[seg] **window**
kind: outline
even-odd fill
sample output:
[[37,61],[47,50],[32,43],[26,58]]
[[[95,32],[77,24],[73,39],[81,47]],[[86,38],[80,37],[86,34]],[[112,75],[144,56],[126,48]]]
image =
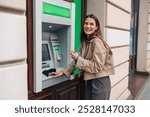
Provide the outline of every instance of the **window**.
[[129,60],[130,58],[129,63],[129,73],[134,73],[136,70],[136,63],[137,47],[137,40],[138,36],[137,38],[138,32],[138,22],[139,6],[139,0],[132,0],[131,3],[131,21],[130,36],[130,55]]
[[44,44],[42,44],[42,62],[51,60],[50,54],[49,50],[48,43]]

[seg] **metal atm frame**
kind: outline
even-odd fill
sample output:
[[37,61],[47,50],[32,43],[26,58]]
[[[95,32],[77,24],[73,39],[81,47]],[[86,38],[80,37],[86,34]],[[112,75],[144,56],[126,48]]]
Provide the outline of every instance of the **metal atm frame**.
[[[36,93],[42,91],[42,89],[46,88],[64,81],[68,80],[69,79],[65,76],[60,77],[62,78],[48,78],[44,80],[43,81],[42,75],[43,77],[42,70],[42,42],[43,44],[42,35],[42,24],[45,23],[60,25],[64,25],[70,27],[68,28],[69,32],[67,32],[70,36],[68,37],[66,42],[64,41],[68,45],[67,48],[74,50],[75,24],[75,5],[74,3],[70,3],[62,0],[34,0],[33,5],[34,5],[33,14],[33,35],[34,41],[33,50],[34,56],[33,54],[34,61],[34,65],[33,69],[34,73],[34,92]],[[69,62],[69,58],[71,60],[68,53],[66,53],[67,55],[67,62],[66,66]]]

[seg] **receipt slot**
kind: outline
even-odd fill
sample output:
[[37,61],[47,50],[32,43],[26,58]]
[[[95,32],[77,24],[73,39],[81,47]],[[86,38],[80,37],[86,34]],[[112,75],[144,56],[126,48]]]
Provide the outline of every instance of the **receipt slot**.
[[34,29],[34,81],[34,92],[38,92],[42,91],[42,89],[52,86],[65,81],[69,79],[65,76],[66,75],[60,77],[54,78],[53,76],[49,76],[48,73],[62,70],[71,60],[71,59],[67,51],[67,49],[75,50],[74,49],[74,31],[75,25],[74,27],[75,13],[75,7],[74,3],[71,3],[60,0],[34,0]]

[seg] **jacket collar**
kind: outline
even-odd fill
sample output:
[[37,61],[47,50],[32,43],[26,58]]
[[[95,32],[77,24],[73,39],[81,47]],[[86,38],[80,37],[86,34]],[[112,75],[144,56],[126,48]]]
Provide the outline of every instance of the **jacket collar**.
[[96,37],[97,39],[97,36],[93,36],[93,38],[89,40],[85,40],[85,41],[87,44],[93,42]]

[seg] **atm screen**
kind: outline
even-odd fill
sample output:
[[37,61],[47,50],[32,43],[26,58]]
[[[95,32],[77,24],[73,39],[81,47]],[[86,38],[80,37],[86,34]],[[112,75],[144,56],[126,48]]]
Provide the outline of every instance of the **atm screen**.
[[51,60],[50,54],[48,46],[48,44],[42,44],[42,61],[45,62],[43,61],[47,61]]

